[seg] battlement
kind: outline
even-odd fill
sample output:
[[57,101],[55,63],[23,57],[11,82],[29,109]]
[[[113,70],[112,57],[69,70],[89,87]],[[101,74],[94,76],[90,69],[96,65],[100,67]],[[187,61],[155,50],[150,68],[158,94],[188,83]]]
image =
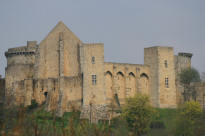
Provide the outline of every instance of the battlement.
[[139,67],[150,67],[147,65],[141,64],[137,64],[125,63],[111,62],[103,62],[106,64],[110,64],[121,65],[125,66],[123,65],[127,65]]
[[6,52],[5,55],[7,57],[9,57],[17,55],[34,55],[36,53],[34,52]]
[[194,55],[191,53],[187,53],[181,52],[177,54],[179,55],[177,56],[182,56],[190,58]]
[[17,55],[34,55],[35,53],[36,48],[37,44],[37,41],[27,41],[27,46],[23,46],[14,48],[7,49],[9,50],[6,52],[5,51],[5,56],[8,57],[14,56]]
[[167,46],[151,46],[153,47],[143,48],[146,49],[173,49],[173,47]]

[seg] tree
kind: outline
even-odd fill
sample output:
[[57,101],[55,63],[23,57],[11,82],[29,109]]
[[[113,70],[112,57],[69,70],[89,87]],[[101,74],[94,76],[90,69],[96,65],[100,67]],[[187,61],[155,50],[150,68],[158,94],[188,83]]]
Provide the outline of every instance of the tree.
[[205,72],[202,72],[201,75],[201,79],[204,83],[205,81]]
[[145,133],[148,132],[151,121],[152,116],[154,112],[154,110],[151,106],[150,104],[149,97],[145,95],[139,94],[138,94],[133,97],[126,99],[126,102],[122,109],[122,114],[123,118],[127,121],[129,128],[138,136],[140,136]]
[[186,102],[183,106],[179,108],[179,113],[177,122],[176,126],[176,130],[175,135],[178,136],[195,136],[196,131],[198,124],[198,119],[199,121],[201,117],[203,112],[202,113],[202,109],[199,103],[194,101],[188,101],[190,102]]
[[179,73],[180,78],[180,82],[183,84],[190,84],[192,82],[199,82],[200,80],[200,76],[198,71],[194,68],[189,68],[182,70],[180,74]]
[[180,74],[179,75],[180,83],[183,85],[184,89],[183,95],[184,97],[184,101],[189,101],[192,96],[192,99],[196,100],[196,92],[193,86],[191,86],[191,83],[194,82],[200,82],[200,76],[198,71],[194,68],[189,68],[182,70]]

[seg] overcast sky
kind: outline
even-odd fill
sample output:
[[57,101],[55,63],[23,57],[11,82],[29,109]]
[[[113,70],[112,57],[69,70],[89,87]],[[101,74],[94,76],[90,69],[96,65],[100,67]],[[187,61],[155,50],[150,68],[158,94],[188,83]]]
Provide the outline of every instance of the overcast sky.
[[103,42],[105,46],[105,61],[121,62],[143,64],[144,50],[145,47],[154,46],[173,46],[176,54],[179,52],[190,52],[194,54],[191,64],[201,72],[205,71],[205,0],[31,0],[0,0],[0,74],[5,75],[6,59],[3,53],[10,48],[26,45],[27,40],[36,40],[40,42],[57,23],[61,20],[84,42]]

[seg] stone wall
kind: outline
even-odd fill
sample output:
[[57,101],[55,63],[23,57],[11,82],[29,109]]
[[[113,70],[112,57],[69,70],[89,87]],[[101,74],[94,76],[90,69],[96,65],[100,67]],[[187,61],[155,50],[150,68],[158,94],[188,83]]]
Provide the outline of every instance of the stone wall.
[[187,68],[191,68],[191,62],[192,54],[188,53],[178,53],[178,55],[175,55],[175,69],[176,81],[177,97],[177,104],[182,104],[184,101],[182,94],[184,92],[184,88],[180,83],[179,75],[182,70]]
[[107,103],[110,104],[113,100],[115,95],[117,95],[119,99],[120,103],[120,104],[124,104],[126,98],[134,96],[137,92],[140,92],[149,95],[150,92],[149,91],[150,86],[149,77],[150,71],[149,67],[145,65],[133,64],[119,63],[105,62],[104,65],[105,84]]
[[145,63],[146,64],[150,66],[151,80],[151,96],[154,106],[162,108],[169,108],[173,107],[173,108],[177,106],[176,103],[176,95],[175,76],[175,71],[174,56],[174,52],[172,47],[161,47],[157,46],[155,47],[145,48],[145,56],[144,54],[145,60],[144,59]]
[[151,48],[145,48],[144,51],[144,64],[149,66],[150,68],[150,77],[149,75],[150,83],[150,96],[152,105],[156,107],[159,107],[159,95],[158,88],[159,90],[158,84],[159,86],[158,71],[158,66],[159,68],[158,61],[158,51],[157,49],[153,47],[154,48],[149,47]]
[[[64,74],[60,76],[76,76],[80,73],[79,54],[79,44],[80,46],[81,42],[62,22],[59,22],[56,26],[46,37],[39,45],[39,47],[36,54],[35,71],[35,78],[42,78],[40,79],[47,78],[57,78],[59,77],[60,71]],[[61,47],[59,46],[62,45]]]
[[[19,88],[21,85],[20,81],[24,82],[22,81],[25,79],[33,78],[34,72],[35,53],[36,47],[37,47],[36,42],[37,41],[28,41],[27,44],[27,46],[23,46],[21,47],[8,49],[8,50],[5,54],[5,55],[7,59],[7,63],[5,79],[5,83],[6,91],[5,95],[8,96],[8,102],[9,102],[11,98],[9,98],[12,94],[15,94],[14,86],[15,87]],[[20,82],[17,82],[18,81]],[[18,92],[17,93],[18,95]],[[7,99],[6,100],[7,102]]]
[[[5,79],[0,77],[0,104],[4,102],[5,94]],[[1,75],[0,74],[0,76],[1,76]]]
[[205,82],[196,82],[198,83],[193,83],[191,84],[194,89],[195,89],[196,93],[196,101],[198,101],[204,110],[205,108]]
[[[106,100],[106,94],[104,86],[104,45],[99,43],[100,44],[83,44],[81,47],[80,53],[81,61],[81,68],[83,76],[83,103],[84,105],[88,105],[91,103],[99,105],[104,104],[105,104]],[[92,78],[94,78],[93,76],[95,76],[95,81],[94,82]]]
[[78,37],[61,22],[59,22],[49,34],[45,38],[38,46],[36,41],[28,41],[26,46],[10,49],[4,54],[7,58],[7,64],[5,82],[5,93],[7,101],[11,103],[18,104],[30,105],[32,99],[36,100],[39,104],[46,102],[46,107],[48,111],[58,110],[61,116],[65,111],[69,111],[73,108],[80,109],[82,105],[82,117],[88,117],[89,112],[92,108],[96,109],[95,113],[98,119],[104,118],[107,114],[99,113],[106,111],[105,107],[113,102],[119,105],[125,103],[125,98],[133,96],[137,93],[142,93],[150,95],[153,106],[163,108],[169,108],[176,107],[177,103],[179,103],[181,97],[180,92],[182,89],[178,81],[177,74],[184,68],[191,67],[191,54],[187,53],[180,53],[174,57],[174,52],[172,47],[161,47],[157,46],[144,49],[144,65],[108,62],[104,62],[104,44],[100,43],[85,44],[80,41]]
[[83,93],[82,90],[82,78],[80,74],[79,76],[73,77],[64,77],[63,82],[64,83],[63,87],[64,87],[62,96],[61,107],[63,111],[62,112],[63,114],[66,110],[66,112],[74,110],[80,110],[81,107],[83,103],[82,102],[83,99],[82,94]]

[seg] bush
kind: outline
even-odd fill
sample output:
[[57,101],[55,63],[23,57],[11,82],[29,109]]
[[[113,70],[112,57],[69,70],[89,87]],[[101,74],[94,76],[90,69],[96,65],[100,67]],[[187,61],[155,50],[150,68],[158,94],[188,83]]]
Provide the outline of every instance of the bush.
[[165,126],[164,122],[160,120],[155,120],[157,121],[152,121],[150,125],[150,128],[154,129],[152,128],[157,129],[164,129],[165,127]]
[[32,110],[38,107],[38,102],[37,104],[36,100],[32,100],[31,103],[32,104],[27,107],[28,111]]
[[138,94],[133,97],[134,98],[129,98],[127,99],[122,111],[122,116],[127,122],[129,127],[134,133],[135,134],[139,136],[143,134],[148,132],[152,117],[154,113],[154,109],[152,108],[150,104],[149,97],[145,95],[139,94]]
[[194,101],[189,101],[191,102],[186,102],[183,106],[179,108],[179,115],[176,122],[176,130],[175,135],[178,136],[195,136],[195,129],[196,129],[198,125],[197,121],[201,118],[202,113],[202,109],[199,103]]

